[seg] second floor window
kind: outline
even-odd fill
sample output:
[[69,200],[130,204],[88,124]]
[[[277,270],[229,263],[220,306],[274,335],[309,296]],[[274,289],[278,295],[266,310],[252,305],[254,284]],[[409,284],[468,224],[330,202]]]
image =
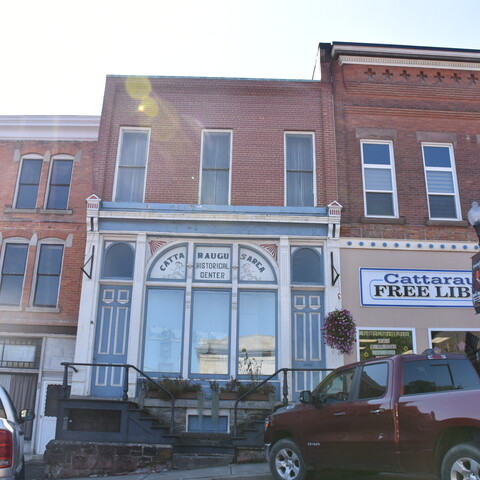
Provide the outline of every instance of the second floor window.
[[230,194],[230,175],[231,153],[232,133],[228,131],[204,131],[202,137],[202,167],[200,203],[214,205],[228,205]]
[[17,243],[7,243],[5,247],[1,272],[0,293],[0,305],[4,305],[19,306],[21,302],[25,272],[26,262],[28,250],[28,244]]
[[398,216],[395,188],[395,176],[393,158],[392,144],[388,142],[384,142],[362,141],[361,147],[363,170],[364,199],[365,211],[365,216],[392,217]]
[[313,141],[313,134],[305,134],[289,133],[285,135],[286,178],[286,206],[315,206],[314,191],[314,164]]
[[63,158],[58,158],[53,160],[50,176],[48,196],[47,200],[46,209],[52,209],[63,210],[67,209],[73,165],[73,159]]
[[22,159],[20,173],[18,182],[16,199],[15,204],[15,208],[20,209],[35,209],[36,207],[37,197],[42,166],[43,162],[43,158],[35,156],[34,158],[27,157]]
[[149,139],[149,131],[138,129],[122,129],[117,163],[115,201],[120,202],[143,202],[145,186]]
[[37,268],[35,289],[34,296],[33,305],[39,307],[56,307],[57,305],[63,254],[63,245],[47,244],[41,244]]
[[422,144],[429,212],[429,219],[460,220],[460,208],[452,145],[447,144]]

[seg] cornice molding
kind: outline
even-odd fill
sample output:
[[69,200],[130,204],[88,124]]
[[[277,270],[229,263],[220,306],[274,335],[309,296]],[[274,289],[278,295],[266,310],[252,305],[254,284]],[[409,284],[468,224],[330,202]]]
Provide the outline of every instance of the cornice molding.
[[359,64],[370,65],[389,66],[404,67],[431,68],[462,70],[480,71],[480,63],[439,60],[432,60],[409,58],[373,57],[366,56],[344,55],[339,55],[337,60],[340,66],[347,64]]
[[59,141],[97,141],[100,121],[100,116],[0,116],[0,139],[5,140],[18,140],[23,141],[28,140]]
[[475,243],[466,241],[450,242],[411,239],[407,240],[403,239],[360,238],[344,238],[340,238],[340,249],[347,249],[374,250],[422,251],[422,252],[431,251],[438,251],[454,253],[471,253],[479,250],[479,245]]

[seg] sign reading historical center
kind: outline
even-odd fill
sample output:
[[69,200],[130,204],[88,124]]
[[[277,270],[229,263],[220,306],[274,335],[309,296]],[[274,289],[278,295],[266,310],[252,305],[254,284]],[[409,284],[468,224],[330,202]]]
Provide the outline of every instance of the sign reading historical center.
[[391,306],[414,307],[472,307],[472,272],[468,271],[448,270],[416,270],[360,268],[361,305],[366,306]]
[[197,245],[195,248],[194,261],[194,281],[208,281],[231,282],[231,260],[232,254],[230,246],[201,246]]

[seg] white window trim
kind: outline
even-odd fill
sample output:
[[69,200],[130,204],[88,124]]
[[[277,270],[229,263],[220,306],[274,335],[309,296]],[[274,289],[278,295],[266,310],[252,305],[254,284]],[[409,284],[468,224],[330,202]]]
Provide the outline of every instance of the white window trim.
[[2,273],[5,254],[7,245],[10,244],[22,244],[27,245],[27,251],[26,262],[23,277],[22,290],[19,305],[0,305],[0,310],[21,310],[22,308],[23,297],[25,288],[25,282],[26,280],[29,255],[30,254],[29,249],[30,244],[29,240],[22,237],[10,237],[12,238],[5,239],[3,243],[1,248],[0,263],[0,282],[1,284],[3,274]]
[[[462,219],[460,200],[456,171],[456,167],[453,146],[451,143],[422,142],[421,145],[425,184],[429,220],[439,220],[454,221]],[[452,172],[452,179],[454,190],[453,194],[436,194],[432,193],[431,195],[446,196],[454,196],[457,214],[456,218],[431,217],[430,207],[427,177],[427,171],[433,171]],[[449,148],[451,166],[450,168],[440,167],[427,167],[425,163],[424,147],[428,146]]]
[[48,209],[47,205],[50,193],[51,185],[51,178],[53,171],[54,162],[57,160],[72,160],[72,169],[71,173],[69,191],[67,199],[67,204],[65,209],[60,210],[61,211],[67,210],[70,203],[70,196],[72,188],[72,182],[74,170],[75,158],[74,156],[66,154],[59,154],[51,157],[50,162],[50,166],[48,175],[47,186],[43,205],[44,205],[43,209],[49,211],[60,211],[57,209]]
[[[59,302],[64,266],[65,254],[67,246],[67,241],[54,238],[49,238],[47,239],[43,239],[37,243],[36,248],[35,266],[32,278],[32,286],[30,296],[28,311],[44,311],[59,312]],[[39,264],[41,248],[42,245],[63,245],[63,250],[60,268],[59,283],[57,292],[56,307],[34,306],[34,300],[36,291],[38,268]]]
[[117,187],[119,167],[119,162],[121,154],[123,142],[123,134],[126,132],[136,131],[137,132],[147,132],[147,142],[146,157],[145,170],[143,190],[142,201],[143,203],[145,200],[147,179],[149,159],[150,139],[151,133],[151,128],[137,127],[120,127],[119,137],[117,151],[114,180],[112,196],[113,201],[118,201],[116,200],[117,192]]
[[317,206],[317,201],[316,160],[315,137],[315,132],[309,131],[285,131],[284,134],[284,206],[288,206],[287,201],[288,197],[287,184],[287,135],[310,135],[312,138],[312,148],[313,164],[312,168],[313,182],[313,207]]
[[[19,167],[17,175],[17,179],[15,189],[15,193],[13,201],[13,209],[18,210],[25,210],[17,207],[17,202],[19,191],[20,181],[20,177],[22,172],[23,166],[23,160],[40,160],[45,161],[44,156],[37,154],[26,154],[21,157],[19,164]],[[41,176],[40,174],[39,183],[40,187]],[[37,195],[37,199],[36,203],[38,203],[38,192]],[[43,170],[43,163],[42,168]],[[30,209],[33,210],[35,209]]]
[[200,163],[199,183],[198,196],[198,204],[201,204],[202,189],[203,173],[203,159],[204,137],[204,133],[230,133],[230,152],[229,165],[228,188],[227,205],[231,205],[231,195],[232,173],[233,142],[233,130],[229,129],[203,129],[201,133]]
[[[362,139],[360,142],[360,147],[362,166],[362,181],[363,189],[364,211],[364,216],[374,218],[399,218],[398,203],[395,169],[394,153],[393,148],[393,142],[388,140],[378,140]],[[382,190],[368,190],[368,192],[381,193],[387,193],[392,194],[393,210],[393,215],[376,215],[368,214],[367,203],[367,194],[365,174],[365,168],[376,168],[390,170],[391,175],[392,187],[392,191]],[[365,164],[364,160],[363,145],[366,144],[378,144],[389,145],[390,165]]]

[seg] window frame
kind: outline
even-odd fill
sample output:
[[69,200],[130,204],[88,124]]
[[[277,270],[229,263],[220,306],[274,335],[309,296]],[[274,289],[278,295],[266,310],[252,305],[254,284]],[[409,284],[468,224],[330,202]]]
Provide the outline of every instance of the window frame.
[[[205,134],[212,133],[228,133],[230,137],[229,157],[228,170],[227,203],[214,204],[217,205],[231,205],[231,196],[232,174],[233,143],[233,129],[203,129],[201,133],[200,163],[199,185],[198,198],[198,202],[200,205],[208,203],[202,203],[202,197],[204,170],[204,156]],[[217,171],[220,170],[226,170],[224,169],[216,169]],[[215,170],[213,169],[207,169],[210,170]]]
[[[49,174],[48,179],[44,210],[50,210],[63,211],[68,210],[69,202],[71,191],[75,159],[72,155],[63,154],[59,154],[52,157],[50,161],[51,164],[49,170]],[[68,192],[66,200],[65,208],[59,208],[49,207],[48,205],[52,188],[52,179],[54,166],[56,161],[64,161],[66,160],[71,161],[71,169],[69,182],[68,187]],[[54,185],[66,186],[66,184],[56,184]]]
[[[51,241],[45,241],[37,243],[37,248],[34,273],[32,279],[32,288],[30,302],[31,307],[35,309],[41,309],[54,310],[58,310],[62,277],[65,255],[65,249],[66,247],[65,242],[58,240],[53,240]],[[58,285],[56,295],[56,301],[55,305],[41,305],[35,303],[37,292],[39,276],[39,269],[42,250],[44,246],[62,246],[62,254],[58,276]],[[47,275],[51,277],[55,275]]]
[[[454,151],[452,143],[434,142],[422,142],[421,145],[423,166],[428,213],[428,218],[431,220],[448,221],[458,221],[462,220],[460,200],[456,170]],[[452,177],[453,189],[454,190],[453,194],[437,193],[429,193],[427,174],[428,171],[445,172],[451,172]],[[454,198],[454,203],[457,214],[455,218],[451,217],[432,217],[430,205],[430,195],[435,196],[446,196]],[[426,164],[425,152],[424,147],[444,148],[448,148],[451,167],[427,167]]]
[[[394,156],[393,141],[389,140],[361,139],[360,142],[360,148],[362,167],[362,184],[363,190],[364,212],[365,217],[378,218],[399,218],[398,197],[396,181],[395,163]],[[392,199],[393,215],[383,215],[369,214],[368,212],[367,193],[387,193],[392,195]],[[366,168],[372,168],[385,170],[389,170],[392,186],[392,191],[384,190],[367,190],[366,185],[366,176],[365,174]],[[365,159],[363,145],[368,144],[387,145],[389,149],[389,154],[390,164],[388,165],[374,164],[366,164]]]
[[144,203],[145,199],[148,169],[149,157],[151,130],[150,128],[140,127],[120,127],[116,159],[112,198],[114,202],[137,203],[123,200],[117,200],[118,193],[117,191],[120,168],[134,168],[131,166],[120,166],[119,163],[120,162],[124,138],[124,134],[130,132],[143,132],[147,134],[147,146],[145,154],[144,176],[144,180],[142,188],[143,190],[141,195],[142,199],[141,203]]
[[29,242],[20,240],[16,241],[13,239],[9,239],[3,243],[0,260],[0,290],[3,284],[3,278],[4,276],[3,271],[6,253],[8,245],[23,245],[27,247],[26,254],[25,265],[24,267],[22,284],[20,296],[20,300],[18,304],[0,304],[0,309],[21,308],[25,286],[26,274],[28,264],[29,250]]
[[[315,132],[309,131],[285,131],[284,134],[284,205],[288,207],[295,207],[302,208],[315,207],[317,204],[317,193],[316,170],[316,161],[315,138]],[[289,205],[288,200],[288,174],[290,171],[297,172],[305,172],[302,170],[291,170],[287,168],[287,140],[288,136],[311,136],[312,154],[312,168],[311,172],[312,176],[312,181],[313,205]]]
[[[33,154],[26,154],[21,156],[20,163],[17,176],[17,180],[13,204],[13,208],[17,210],[35,210],[38,202],[38,197],[40,188],[40,184],[42,176],[43,164],[45,160],[43,155],[37,154],[31,153]],[[42,163],[38,180],[36,197],[35,202],[35,206],[31,208],[21,207],[17,206],[19,200],[21,185],[21,178],[25,160],[40,160]]]

